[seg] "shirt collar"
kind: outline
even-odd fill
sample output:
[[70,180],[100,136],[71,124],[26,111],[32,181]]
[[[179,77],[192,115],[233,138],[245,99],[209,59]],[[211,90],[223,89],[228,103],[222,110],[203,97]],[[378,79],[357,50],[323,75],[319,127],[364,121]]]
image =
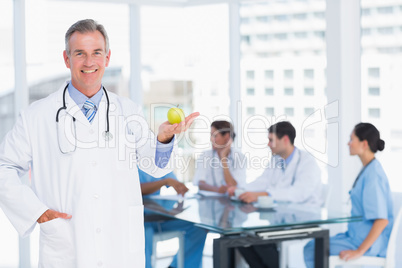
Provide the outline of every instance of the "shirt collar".
[[102,98],[103,94],[102,85],[101,87],[95,95],[90,98],[89,98],[73,86],[71,82],[69,82],[68,87],[68,92],[70,96],[81,110],[86,100],[90,99],[95,105],[97,107],[99,107],[99,104]]
[[297,148],[295,146],[293,151],[289,156],[289,157],[285,159],[285,162],[286,166],[289,165],[289,164],[293,158]]

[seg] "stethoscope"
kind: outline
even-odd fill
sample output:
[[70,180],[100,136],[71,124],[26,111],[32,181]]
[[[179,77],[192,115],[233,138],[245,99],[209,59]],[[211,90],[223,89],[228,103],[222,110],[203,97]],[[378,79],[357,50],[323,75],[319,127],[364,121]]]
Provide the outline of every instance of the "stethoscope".
[[291,184],[293,187],[293,183],[294,184],[297,171],[297,170],[299,167],[301,159],[301,152],[296,148],[294,148],[298,151],[298,155],[299,157],[295,167],[295,171],[293,175]]
[[[63,94],[63,106],[59,108],[56,114],[57,135],[58,140],[58,144],[60,151],[64,154],[70,153],[75,151],[77,146],[76,131],[76,127],[75,122],[76,120],[74,116],[72,116],[74,128],[74,148],[70,151],[64,151],[61,149],[59,137],[59,114],[62,110],[66,110],[67,109],[66,105],[66,101],[65,97],[68,86],[68,84],[64,87]],[[109,132],[109,111],[110,103],[108,95],[106,89],[102,86],[103,91],[104,91],[107,102],[106,117],[106,121],[107,125],[106,127],[106,131],[103,132],[102,135],[105,141],[109,141],[113,139],[113,135]]]
[[[296,147],[294,150],[297,150],[298,155],[298,159],[295,165],[295,167],[291,182],[291,186],[293,186],[295,182],[297,171],[300,165],[301,158],[301,154],[300,149],[299,151]],[[276,185],[279,181],[278,179],[274,184]],[[286,169],[281,171],[284,173],[286,170]],[[281,158],[284,162],[286,160],[282,158]]]

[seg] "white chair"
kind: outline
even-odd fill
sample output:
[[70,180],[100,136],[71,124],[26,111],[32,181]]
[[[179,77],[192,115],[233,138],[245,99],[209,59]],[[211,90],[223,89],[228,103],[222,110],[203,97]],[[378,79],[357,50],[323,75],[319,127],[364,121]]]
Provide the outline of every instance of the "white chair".
[[184,232],[180,231],[165,231],[167,232],[154,233],[153,238],[153,248],[152,255],[151,259],[152,267],[155,267],[156,263],[157,255],[157,244],[158,242],[167,240],[172,239],[177,237],[179,240],[179,247],[177,259],[177,268],[184,268]]
[[339,256],[330,256],[329,261],[329,267],[334,268],[337,266],[378,266],[386,268],[394,268],[396,261],[395,262],[396,242],[398,233],[401,228],[402,209],[401,206],[402,197],[402,193],[393,193],[394,212],[395,210],[398,213],[394,213],[394,225],[391,233],[385,258],[377,257],[363,256],[357,259],[348,261],[344,261],[339,258]]
[[[281,243],[280,248],[280,268],[287,268],[304,267],[303,249],[309,240],[303,239],[305,240],[295,240],[285,241]],[[322,187],[320,197],[322,202],[321,207],[326,208],[330,199],[331,193],[331,186],[328,184],[323,184]],[[292,257],[292,259],[289,258]]]
[[322,206],[324,208],[326,208],[329,202],[331,194],[331,189],[332,189],[330,185],[328,184],[323,184],[322,187],[321,194]]

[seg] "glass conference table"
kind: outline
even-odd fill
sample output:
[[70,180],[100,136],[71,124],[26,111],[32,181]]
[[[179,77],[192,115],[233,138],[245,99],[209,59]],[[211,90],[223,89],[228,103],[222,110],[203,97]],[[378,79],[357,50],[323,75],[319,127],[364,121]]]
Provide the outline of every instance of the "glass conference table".
[[215,197],[205,197],[196,195],[193,199],[174,200],[168,197],[144,198],[145,211],[157,213],[153,215],[146,214],[145,221],[160,220],[167,217],[192,222],[198,226],[220,234],[220,238],[214,239],[213,246],[213,259],[214,267],[224,268],[229,267],[235,267],[234,260],[234,248],[245,246],[278,243],[288,240],[310,238],[315,238],[315,267],[328,268],[329,246],[329,231],[319,226],[323,224],[338,223],[361,220],[361,217],[353,217],[321,208],[287,203],[277,203],[272,209],[260,209],[257,205],[247,204],[231,199],[227,196]]

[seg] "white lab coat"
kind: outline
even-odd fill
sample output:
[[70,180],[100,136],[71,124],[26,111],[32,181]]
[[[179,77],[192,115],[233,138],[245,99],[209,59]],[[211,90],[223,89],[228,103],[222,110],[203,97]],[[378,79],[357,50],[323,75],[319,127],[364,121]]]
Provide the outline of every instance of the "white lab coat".
[[258,191],[265,190],[277,201],[300,203],[311,205],[319,206],[322,204],[321,191],[322,191],[321,174],[320,170],[313,156],[307,152],[295,148],[295,153],[292,159],[284,170],[275,163],[278,156],[274,156],[268,166],[264,171],[262,175],[245,187],[246,191]]
[[[204,152],[198,157],[195,163],[195,174],[193,180],[193,184],[197,186],[200,181],[205,181],[207,184],[219,187],[226,184],[225,180],[224,175],[223,167],[218,155],[215,151],[211,149]],[[230,152],[228,156],[228,161],[229,170],[233,178],[236,180],[238,187],[243,187],[246,183],[246,174],[247,160],[244,154],[239,150],[233,147],[232,146]]]
[[[79,141],[74,152],[66,154],[60,153],[55,119],[57,110],[62,106],[64,84],[59,90],[46,98],[34,103],[20,115],[13,129],[9,132],[0,146],[0,205],[11,222],[21,236],[29,235],[34,228],[38,219],[48,208],[73,215],[71,220],[57,219],[40,224],[40,245],[39,268],[62,268],[117,267],[121,268],[144,267],[145,261],[143,219],[143,207],[137,168],[137,164],[146,172],[158,177],[170,172],[169,168],[161,169],[156,167],[154,159],[156,139],[145,123],[140,109],[131,101],[109,92],[110,105],[109,120],[113,139],[107,143],[101,136],[106,127],[106,99],[104,93],[92,126],[66,91],[67,112],[76,118],[76,136]],[[58,131],[72,133],[72,118],[63,111],[59,115],[61,126]],[[19,177],[27,172],[31,168],[31,187],[22,184]],[[73,148],[66,135],[62,133],[59,145]],[[130,121],[126,127],[123,120]]]

